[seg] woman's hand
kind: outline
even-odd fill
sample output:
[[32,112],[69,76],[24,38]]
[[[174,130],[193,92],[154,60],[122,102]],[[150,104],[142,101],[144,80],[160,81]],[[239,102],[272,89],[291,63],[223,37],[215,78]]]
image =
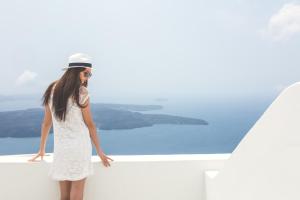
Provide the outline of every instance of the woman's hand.
[[36,160],[34,159],[38,159],[36,158],[41,157],[41,160],[43,160],[43,156],[45,155],[45,151],[43,150],[39,150],[39,152],[32,158],[27,161],[32,161],[32,162]]
[[114,161],[112,160],[114,159],[112,159],[107,156],[102,152],[99,154],[100,159],[101,159],[104,166],[106,167],[110,166],[110,164],[108,160]]

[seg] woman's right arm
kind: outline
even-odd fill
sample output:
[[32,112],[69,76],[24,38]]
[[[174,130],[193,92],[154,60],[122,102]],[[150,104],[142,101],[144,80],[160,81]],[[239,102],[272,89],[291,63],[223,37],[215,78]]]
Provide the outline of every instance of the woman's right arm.
[[89,130],[89,133],[93,143],[94,143],[97,153],[105,166],[110,166],[110,164],[108,161],[108,160],[112,160],[112,161],[114,160],[105,155],[103,151],[100,147],[100,140],[98,137],[97,130],[94,122],[92,118],[92,115],[90,106],[90,102],[89,93],[87,88],[83,86],[80,87],[79,103],[82,105],[86,106],[85,108],[81,108],[83,119]]
[[90,106],[90,102],[89,97],[86,101],[87,106],[85,108],[81,108],[83,116],[84,121],[87,126],[89,130],[90,136],[94,144],[98,155],[102,154],[103,152],[101,148],[99,143],[100,139],[98,137],[97,130],[95,124],[93,120],[91,111]]

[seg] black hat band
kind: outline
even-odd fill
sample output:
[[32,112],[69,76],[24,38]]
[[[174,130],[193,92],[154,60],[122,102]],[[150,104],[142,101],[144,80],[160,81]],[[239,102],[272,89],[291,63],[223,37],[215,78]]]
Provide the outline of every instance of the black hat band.
[[92,64],[90,63],[82,63],[78,62],[76,63],[69,63],[69,67],[72,66],[84,66],[92,68]]

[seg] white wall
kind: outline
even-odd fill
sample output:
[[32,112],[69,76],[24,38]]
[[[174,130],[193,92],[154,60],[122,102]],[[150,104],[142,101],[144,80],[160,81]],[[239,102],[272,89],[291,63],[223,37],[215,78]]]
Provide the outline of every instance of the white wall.
[[[184,200],[204,200],[205,195],[204,178],[204,171],[214,169],[218,170],[223,167],[225,160],[229,158],[230,154],[179,154],[177,155],[147,155],[125,156],[110,156],[114,160],[109,168],[104,167],[97,156],[93,156],[92,160],[94,165],[95,174],[87,179],[85,187],[85,199],[88,200]],[[48,178],[47,174],[52,158],[52,154],[47,155],[44,162],[28,162],[26,161],[34,155],[28,155],[7,156],[0,156],[0,199],[11,200],[19,200],[23,199],[30,200],[59,200],[59,183]]]
[[268,108],[256,123],[245,136],[233,152],[230,158],[226,162],[224,167],[210,183],[209,200],[300,200],[300,81],[290,86],[283,91]]

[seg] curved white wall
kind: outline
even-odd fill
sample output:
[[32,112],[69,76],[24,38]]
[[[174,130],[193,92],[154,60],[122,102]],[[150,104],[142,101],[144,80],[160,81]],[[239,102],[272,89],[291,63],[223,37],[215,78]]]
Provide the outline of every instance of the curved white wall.
[[209,193],[209,200],[300,200],[300,82],[297,82],[285,89],[268,108],[256,123],[245,136],[233,152],[231,156],[225,163],[224,167],[212,181]]
[[[231,154],[179,154],[177,155],[150,155],[110,156],[114,161],[109,168],[104,167],[97,156],[93,156],[92,160],[95,170],[95,174],[87,179],[85,190],[85,200],[204,200],[204,171],[208,169],[219,169],[223,167],[225,161]],[[0,156],[0,200],[59,200],[59,189],[58,182],[51,180],[46,176],[51,162],[52,162],[52,154],[45,157],[45,162],[34,162],[29,163],[26,161],[34,155],[26,155],[4,156]]]

